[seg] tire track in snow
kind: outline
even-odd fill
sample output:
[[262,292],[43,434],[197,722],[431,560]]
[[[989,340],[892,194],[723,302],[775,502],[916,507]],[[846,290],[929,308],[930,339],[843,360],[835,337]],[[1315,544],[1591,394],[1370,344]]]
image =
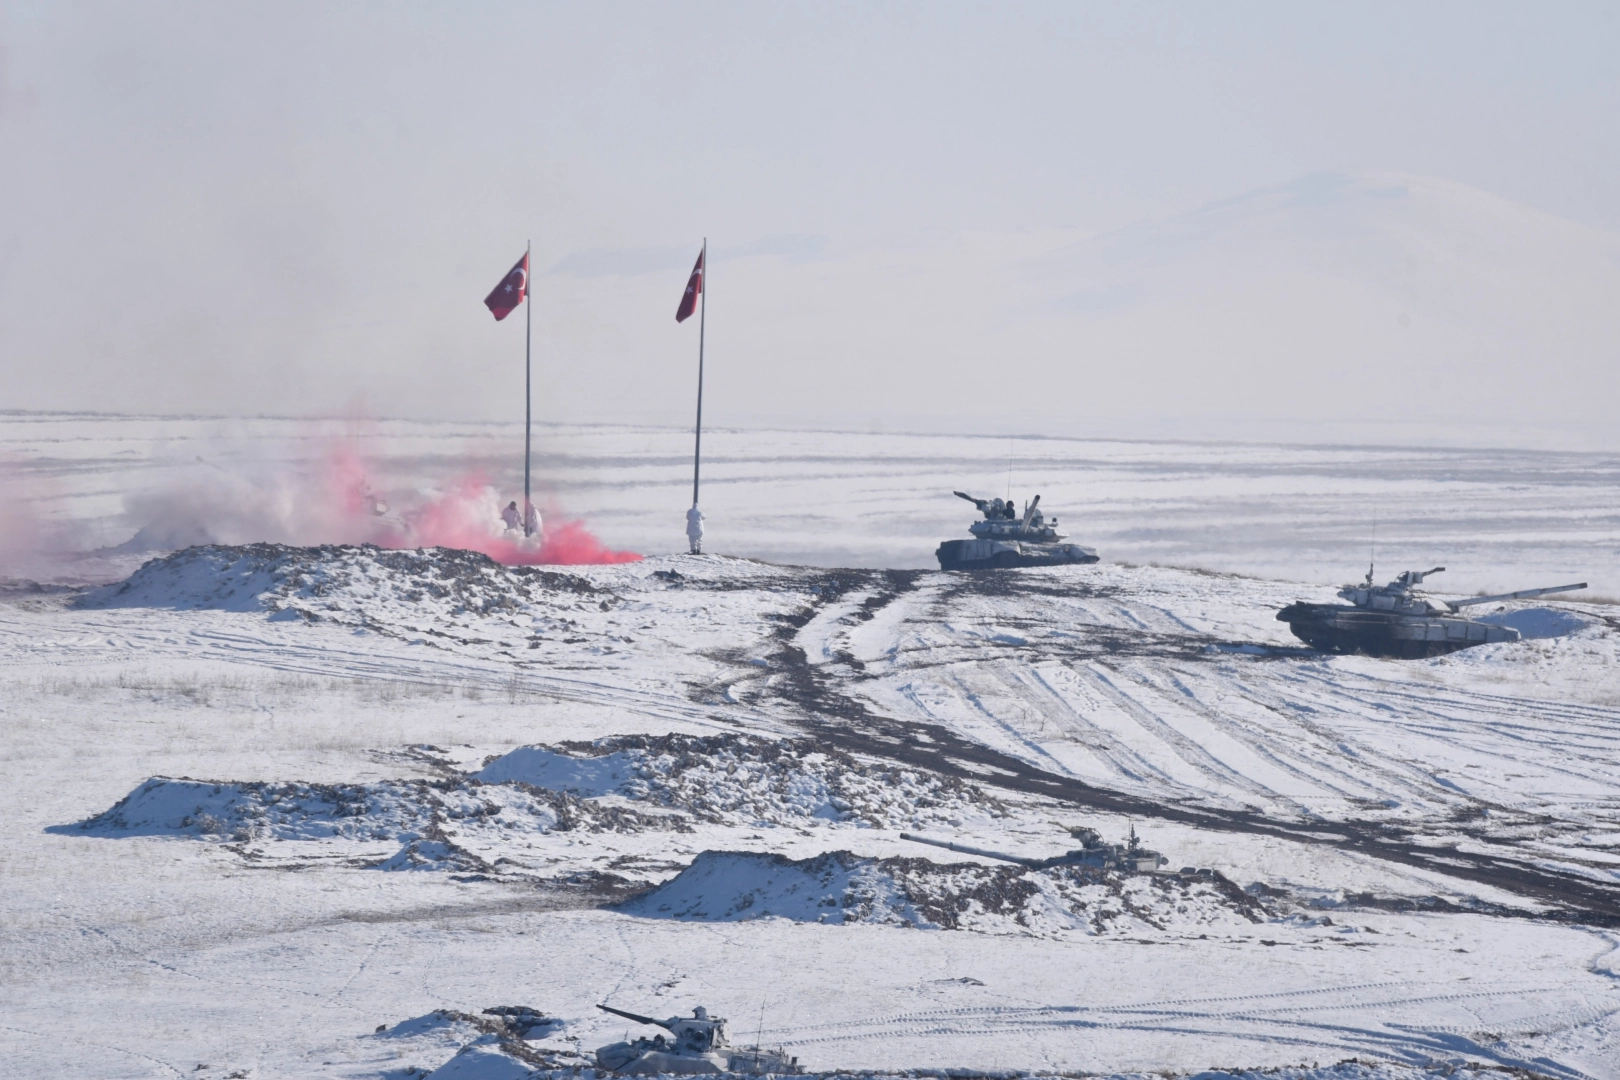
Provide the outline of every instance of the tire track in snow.
[[[144,1053],[116,1045],[85,1038],[81,1035],[75,1035],[73,1040],[93,1047],[147,1062],[167,1070],[177,1076],[184,1076],[188,1075],[178,1067],[167,1061]],[[49,1035],[29,1029],[7,1024],[0,1026],[0,1030],[8,1031],[59,1044],[63,1038],[59,1035]]]
[[[1233,739],[1244,744],[1255,756],[1268,762],[1284,776],[1316,791],[1312,794],[1283,791],[1274,784],[1267,786],[1275,799],[1292,805],[1298,815],[1328,820],[1315,800],[1332,798],[1348,806],[1367,801],[1371,795],[1387,797],[1387,793],[1373,786],[1364,778],[1337,767],[1343,740],[1330,738],[1270,703],[1249,694],[1245,685],[1227,675],[1223,682],[1207,678],[1207,673],[1173,665],[1166,674],[1210,724],[1222,728]],[[1199,690],[1208,690],[1207,683],[1215,683],[1214,695],[1225,691],[1253,709],[1245,709],[1242,722],[1205,702]],[[1265,733],[1263,738],[1254,734],[1256,727]]]
[[1251,795],[1263,797],[1266,793],[1264,788],[1238,772],[1150,705],[1153,699],[1161,697],[1157,689],[1145,684],[1124,665],[1114,666],[1095,661],[1075,670],[1089,679],[1126,715],[1137,722],[1142,729],[1165,746],[1198,777],[1213,778],[1200,784],[1181,781],[1191,795],[1232,799],[1231,789]]
[[[1073,776],[1072,771],[1009,721],[1004,719],[986,703],[984,691],[969,685],[961,671],[952,673],[952,683],[970,708],[994,727],[1004,732],[1017,745],[1024,747],[1033,763],[1047,762],[1060,775]],[[995,677],[989,672],[985,672],[991,679]]]
[[[1345,818],[1325,833],[1317,821],[1303,824],[1248,810],[1190,803],[1184,799],[1122,792],[1080,781],[971,741],[945,725],[885,715],[870,706],[860,688],[867,678],[813,671],[791,647],[792,631],[814,614],[815,604],[804,604],[799,615],[780,616],[774,602],[769,619],[761,617],[761,634],[781,643],[761,707],[720,706],[694,701],[691,664],[657,667],[651,675],[597,659],[595,678],[522,669],[507,659],[468,656],[464,647],[439,643],[430,648],[371,642],[363,652],[335,634],[245,633],[240,615],[193,627],[197,634],[139,633],[113,619],[93,619],[92,635],[121,639],[152,655],[188,659],[213,658],[306,674],[427,682],[460,679],[491,689],[506,685],[515,677],[522,688],[566,700],[612,705],[683,723],[718,726],[730,718],[758,724],[767,731],[804,730],[846,751],[926,768],[972,782],[986,782],[1085,808],[1178,821],[1202,828],[1261,834],[1304,843],[1325,843],[1465,881],[1475,881],[1547,903],[1562,917],[1620,926],[1620,885],[1552,866],[1481,834],[1484,852],[1409,838],[1378,823]],[[862,609],[882,608],[886,597],[913,590],[922,574],[803,571],[792,581],[796,590],[827,581],[834,596],[856,586],[880,589]],[[1183,636],[1178,644],[1140,635],[1128,640],[1104,633],[1086,641],[1086,648],[1107,650],[1123,640],[1123,656],[1143,661],[1144,654],[1160,656],[1156,662],[1195,661],[1210,639]],[[981,598],[997,590],[1022,607],[1044,587],[1041,576],[1016,574],[987,583],[967,583]],[[1250,663],[1249,670],[1321,682],[1322,673],[1267,660],[1238,661],[1226,656],[1223,663]],[[1458,699],[1482,704],[1505,716],[1518,699],[1465,693]],[[1357,685],[1352,677],[1322,685],[1318,710]],[[1619,712],[1579,706],[1557,712],[1587,722]],[[36,664],[52,659],[30,644],[5,650]],[[915,667],[900,653],[888,667],[891,677]],[[123,661],[126,657],[102,646],[102,659]],[[772,630],[772,620],[784,620],[785,635]],[[3,619],[12,626],[37,620]],[[769,587],[783,588],[778,574]]]
[[[1500,1064],[1578,1080],[1592,1080],[1580,1070],[1543,1061],[1532,1063],[1477,1042],[1477,1031],[1488,1026],[1543,1032],[1578,1028],[1617,1014],[1620,1008],[1594,1006],[1521,1015],[1509,1026],[1496,1019],[1489,1025],[1406,1025],[1394,1020],[1371,1020],[1377,1027],[1324,1022],[1313,1019],[1289,1019],[1289,1014],[1397,1011],[1398,1016],[1415,1006],[1524,1002],[1563,987],[1421,994],[1410,993],[1407,979],[1246,995],[1173,999],[1116,1005],[995,1006],[915,1011],[800,1028],[808,1037],[787,1039],[792,1046],[865,1041],[899,1035],[990,1038],[1016,1032],[1071,1028],[1123,1031],[1158,1031],[1374,1053],[1388,1060],[1421,1060],[1440,1050],[1457,1051],[1456,1040],[1468,1041],[1470,1051]],[[1296,1030],[1297,1034],[1278,1036],[1279,1024]],[[1395,991],[1388,994],[1366,994],[1370,989]],[[1258,1029],[1246,1032],[1241,1026],[1252,1022]],[[1348,1001],[1320,1000],[1355,995]]]
[[1248,682],[1233,683],[1234,692],[1294,730],[1279,733],[1280,741],[1303,734],[1309,737],[1316,751],[1308,762],[1321,768],[1339,769],[1347,784],[1361,789],[1359,794],[1346,790],[1348,801],[1415,802],[1442,808],[1459,804],[1458,793],[1435,782],[1432,774],[1409,761],[1392,759],[1385,748],[1374,746],[1351,733],[1312,718],[1324,712],[1345,717],[1358,724],[1377,722],[1349,706],[1317,698],[1299,699],[1277,689],[1266,689]]
[[[1620,729],[1620,711],[1610,710],[1602,722],[1583,724],[1577,732],[1566,728],[1550,730],[1521,718],[1527,702],[1520,700],[1517,715],[1489,706],[1479,709],[1463,691],[1437,691],[1433,696],[1438,703],[1424,701],[1419,712],[1436,719],[1432,724],[1414,720],[1399,710],[1380,710],[1377,716],[1342,704],[1313,700],[1308,708],[1331,709],[1358,726],[1375,725],[1384,732],[1395,728],[1431,742],[1439,749],[1436,759],[1452,753],[1460,740],[1472,752],[1494,758],[1507,770],[1519,766],[1526,755],[1522,744],[1529,741],[1541,751],[1533,756],[1537,767],[1587,785],[1612,784],[1612,761],[1620,752],[1620,737],[1608,733]],[[1359,751],[1365,762],[1377,755],[1386,759],[1386,769],[1404,769],[1409,775],[1406,792],[1440,804],[1484,806],[1511,814],[1528,812],[1523,808],[1436,782],[1431,765],[1426,769],[1409,760],[1400,763],[1388,761],[1388,751],[1375,750],[1363,742]],[[1404,687],[1391,693],[1389,685],[1377,682],[1357,689],[1350,703],[1390,696],[1410,701],[1415,695]],[[1601,740],[1602,752],[1576,754],[1568,748],[1573,736]],[[1300,709],[1301,703],[1278,690],[1276,700]],[[1589,766],[1580,770],[1560,763],[1574,756]],[[1265,692],[1249,689],[1250,696],[1265,697]],[[1343,738],[1354,737],[1338,731]]]
[[[1033,685],[1047,702],[1050,710],[1046,717],[1071,734],[1073,740],[1127,780],[1145,784],[1147,774],[1159,774],[1167,783],[1171,779],[1114,733],[1089,718],[1054,679],[1052,665],[1030,665],[1029,672]],[[1070,679],[1078,680],[1082,677],[1071,665],[1061,664],[1054,666]]]

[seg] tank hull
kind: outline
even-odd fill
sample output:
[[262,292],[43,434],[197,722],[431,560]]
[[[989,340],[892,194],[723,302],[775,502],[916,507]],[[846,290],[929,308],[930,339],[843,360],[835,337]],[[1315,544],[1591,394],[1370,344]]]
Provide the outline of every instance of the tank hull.
[[951,571],[1032,567],[1095,563],[1100,560],[1095,550],[1078,545],[1065,543],[1039,544],[1006,540],[973,539],[969,540],[946,540],[935,551],[941,570]]
[[715,1074],[728,1072],[729,1061],[718,1054],[678,1054],[660,1050],[651,1050],[640,1052],[626,1051],[631,1044],[615,1044],[597,1051],[598,1066],[622,1075],[633,1076],[654,1076],[662,1074]]
[[718,1050],[700,1054],[689,1054],[660,1049],[644,1050],[632,1044],[618,1043],[597,1050],[598,1066],[622,1076],[749,1074],[793,1075],[804,1072],[795,1060],[778,1051],[756,1051],[746,1048]]
[[1295,636],[1319,651],[1342,654],[1356,653],[1387,658],[1416,659],[1438,656],[1483,644],[1519,641],[1519,631],[1458,617],[1405,615],[1361,609],[1353,606],[1296,602],[1281,610],[1275,618],[1288,624]]

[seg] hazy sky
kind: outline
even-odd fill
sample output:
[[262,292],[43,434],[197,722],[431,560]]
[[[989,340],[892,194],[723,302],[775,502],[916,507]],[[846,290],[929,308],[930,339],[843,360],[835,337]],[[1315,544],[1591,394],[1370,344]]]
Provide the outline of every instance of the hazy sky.
[[491,417],[521,415],[522,322],[493,323],[479,301],[533,238],[541,417],[687,423],[697,330],[671,317],[702,236],[712,243],[711,406],[713,422],[994,430],[1156,425],[1153,433],[1264,434],[1267,424],[1515,420],[1607,436],[1620,390],[1620,6],[1609,4],[701,4],[366,4],[0,3],[0,408]]

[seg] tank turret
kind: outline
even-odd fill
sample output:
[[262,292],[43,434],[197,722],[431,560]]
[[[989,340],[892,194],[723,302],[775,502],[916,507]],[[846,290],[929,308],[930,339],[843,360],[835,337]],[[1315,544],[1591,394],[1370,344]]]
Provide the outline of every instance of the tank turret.
[[1445,567],[1405,571],[1385,585],[1373,585],[1374,570],[1371,565],[1362,584],[1342,587],[1337,594],[1350,605],[1296,603],[1282,609],[1275,618],[1288,623],[1293,633],[1315,649],[1336,653],[1354,653],[1397,658],[1420,658],[1441,655],[1474,645],[1517,641],[1521,637],[1517,629],[1478,621],[1459,614],[1464,608],[1489,603],[1525,599],[1586,588],[1586,582],[1446,601],[1427,595],[1416,588],[1428,577],[1444,571]]
[[1036,495],[1020,513],[1011,499],[981,499],[956,490],[955,495],[974,504],[983,516],[968,527],[974,540],[948,540],[940,544],[936,554],[942,570],[985,569],[1098,562],[1095,550],[1075,544],[1064,543],[1068,534],[1059,529],[1056,518],[1046,518],[1039,508],[1040,496]]
[[1087,866],[1131,872],[1148,872],[1157,870],[1168,862],[1161,853],[1142,847],[1132,825],[1126,844],[1117,845],[1104,843],[1096,830],[1080,827],[1070,829],[1071,834],[1080,841],[1081,847],[1056,856],[1037,858],[1015,855],[902,832],[900,838],[953,851],[1041,869],[1065,866]]
[[643,1024],[663,1028],[670,1036],[642,1037],[601,1047],[595,1052],[598,1066],[621,1075],[639,1075],[717,1073],[758,1073],[791,1074],[803,1073],[795,1057],[789,1057],[782,1051],[751,1047],[732,1047],[726,1036],[724,1018],[710,1017],[704,1007],[695,1007],[691,1017],[677,1017],[661,1020],[598,1004],[600,1010]]

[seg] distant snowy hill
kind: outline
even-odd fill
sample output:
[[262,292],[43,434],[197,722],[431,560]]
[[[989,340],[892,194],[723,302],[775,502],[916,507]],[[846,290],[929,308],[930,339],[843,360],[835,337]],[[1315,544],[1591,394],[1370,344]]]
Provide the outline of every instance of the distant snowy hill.
[[[715,254],[716,289],[711,413],[744,422],[992,430],[1117,436],[1391,440],[1390,432],[1433,442],[1431,427],[1471,426],[1511,440],[1524,428],[1557,430],[1612,445],[1612,402],[1620,397],[1620,237],[1462,184],[1434,177],[1372,171],[1315,174],[1166,217],[1093,234],[1058,228],[1015,233],[945,233],[904,243],[833,242],[789,256],[769,249]],[[562,353],[596,362],[559,365],[554,401],[579,418],[611,400],[615,416],[671,416],[666,401],[690,380],[661,369],[629,388],[621,375],[644,355],[667,355],[660,273],[586,274],[570,263],[556,269],[552,287],[564,307],[602,308],[604,289],[658,309],[658,321],[631,313],[610,344],[592,327],[564,317]]]
[[1215,407],[1239,415],[1418,420],[1423,419],[1600,422],[1616,395],[1616,343],[1620,336],[1620,238],[1460,184],[1434,178],[1387,173],[1318,174],[1213,204],[1186,214],[1090,237],[1025,263],[1031,283],[1048,290],[1046,314],[1076,332],[1079,366],[1102,387],[1151,393],[1152,404],[1138,411],[1195,414]]

